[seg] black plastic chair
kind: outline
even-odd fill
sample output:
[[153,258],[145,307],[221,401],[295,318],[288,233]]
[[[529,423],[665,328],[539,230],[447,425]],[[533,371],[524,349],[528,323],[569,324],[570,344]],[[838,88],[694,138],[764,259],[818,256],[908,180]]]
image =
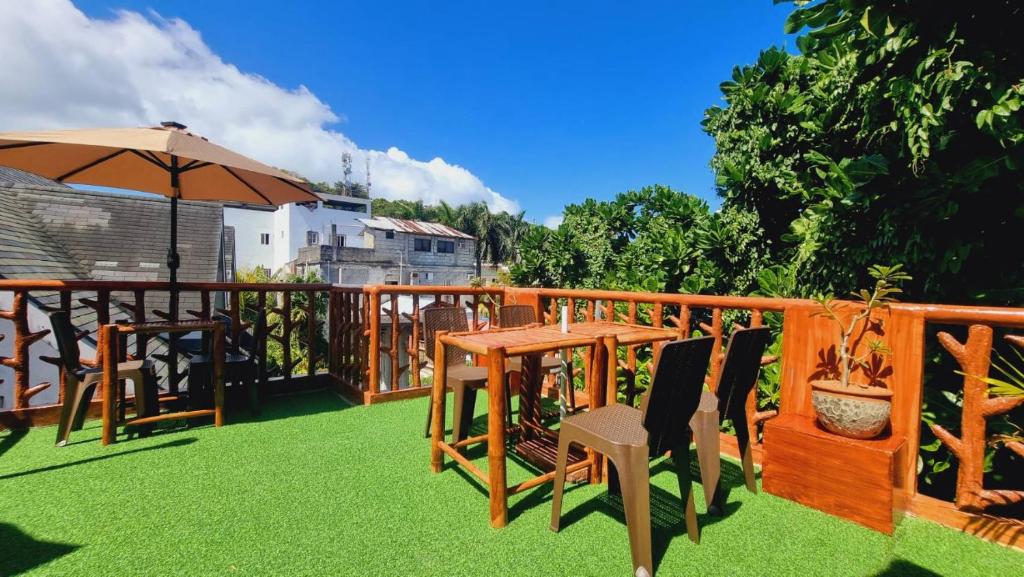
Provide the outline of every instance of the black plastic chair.
[[[96,388],[103,378],[102,367],[86,367],[81,364],[81,354],[75,329],[71,322],[69,312],[57,311],[49,315],[61,362],[60,368],[64,371],[66,383],[56,441],[56,446],[65,446],[71,433],[81,429]],[[134,387],[136,413],[139,417],[156,415],[159,410],[157,381],[154,364],[147,359],[118,363],[117,372],[118,382],[132,380]],[[148,434],[149,426],[140,429],[140,434]],[[122,394],[114,397],[121,398]]]
[[[260,412],[260,377],[258,369],[258,354],[264,348],[267,337],[266,315],[258,314],[253,329],[252,339],[248,342],[249,348],[238,347],[239,352],[225,351],[224,366],[224,382],[243,387],[248,395],[250,408],[255,415]],[[211,337],[209,333],[204,333],[201,352],[191,357],[189,363],[189,404],[194,409],[210,407],[213,401],[212,377],[213,365]],[[238,341],[243,341],[241,334]]]
[[756,494],[757,490],[754,467],[747,424],[746,399],[757,382],[761,361],[771,337],[769,327],[754,327],[735,330],[730,338],[714,392],[705,391],[702,395],[700,404],[690,423],[695,438],[702,483],[709,512],[720,513],[724,510],[724,495],[720,481],[721,474],[720,425],[725,418],[730,419],[735,430],[746,487],[749,491]]
[[608,457],[608,493],[621,492],[629,537],[634,573],[638,574],[641,567],[650,575],[654,573],[651,543],[649,460],[670,451],[678,479],[687,531],[691,541],[700,542],[692,490],[689,459],[690,430],[688,424],[699,403],[714,341],[712,336],[669,342],[661,350],[648,396],[643,401],[641,410],[622,404],[614,404],[564,419],[560,429],[551,519],[551,529],[558,532],[569,446],[574,443],[588,447]]

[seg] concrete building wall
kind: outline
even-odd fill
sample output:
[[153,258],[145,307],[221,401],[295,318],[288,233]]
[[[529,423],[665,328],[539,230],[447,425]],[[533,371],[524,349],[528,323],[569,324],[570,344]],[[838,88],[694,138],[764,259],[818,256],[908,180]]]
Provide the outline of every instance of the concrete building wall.
[[[331,244],[332,233],[342,238],[344,246],[364,247],[362,233],[364,225],[356,219],[371,217],[371,200],[324,194],[324,202],[285,205],[272,212],[263,210],[237,207],[225,207],[224,223],[235,228],[236,248],[236,270],[249,269],[258,266],[266,268],[275,273],[296,258],[300,249],[310,245],[309,232],[316,233],[316,244]],[[261,245],[261,236],[264,232],[270,234],[269,245]]]
[[[278,241],[275,234],[275,211],[257,210],[232,207],[224,207],[224,227],[233,227],[234,231],[235,267],[236,271],[252,269],[259,267],[273,271],[276,270],[274,255],[275,245]],[[262,244],[263,240],[267,240],[269,244]]]

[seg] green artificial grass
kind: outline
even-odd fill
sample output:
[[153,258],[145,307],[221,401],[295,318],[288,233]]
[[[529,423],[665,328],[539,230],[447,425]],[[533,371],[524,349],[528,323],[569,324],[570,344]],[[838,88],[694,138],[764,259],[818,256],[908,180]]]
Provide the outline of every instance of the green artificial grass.
[[[479,484],[450,464],[440,474],[429,473],[429,442],[421,436],[427,399],[352,408],[330,392],[319,392],[271,401],[258,420],[234,413],[225,428],[201,427],[177,430],[101,447],[98,421],[73,434],[70,446],[55,449],[53,426],[22,433],[0,432],[0,575],[196,575],[329,575],[606,576],[630,574],[630,557],[620,500],[607,497],[600,486],[577,486],[566,492],[562,532],[549,531],[550,484],[510,499],[510,525],[498,531],[488,525],[488,503]],[[947,575],[1020,575],[1024,554],[921,520],[906,518],[892,538],[769,495],[751,495],[741,488],[737,466],[726,462],[724,475],[733,486],[724,518],[699,515],[703,542],[696,546],[685,537],[674,476],[665,464],[653,464],[652,506],[657,574],[665,576],[778,575],[882,576]],[[510,464],[509,483],[525,480],[532,474],[518,463]],[[470,453],[484,467],[487,460],[482,446]],[[698,512],[705,508],[697,490]]]

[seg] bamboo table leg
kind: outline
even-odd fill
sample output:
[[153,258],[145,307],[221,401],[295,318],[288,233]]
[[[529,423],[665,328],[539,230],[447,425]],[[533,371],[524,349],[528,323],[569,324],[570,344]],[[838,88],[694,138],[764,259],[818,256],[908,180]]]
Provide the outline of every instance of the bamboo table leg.
[[446,373],[447,363],[445,347],[440,338],[448,331],[438,331],[435,335],[434,374],[432,386],[432,393],[431,470],[435,473],[440,472],[443,466],[443,454],[440,444],[443,440],[444,430],[444,422],[446,395]]
[[224,366],[225,354],[224,350],[225,344],[225,333],[223,324],[219,323],[214,324],[213,335],[213,358],[214,400],[214,421],[215,427],[219,427],[223,425],[224,386]]
[[616,335],[606,335],[603,340],[606,349],[607,359],[607,371],[606,382],[607,390],[605,398],[605,402],[609,405],[617,403],[617,381],[618,359],[617,355],[618,341]]
[[488,352],[488,398],[489,402],[488,419],[488,468],[491,526],[495,528],[504,527],[507,523],[507,493],[505,461],[506,457],[505,436],[505,414],[506,410],[505,375],[506,354],[504,348],[490,348]]
[[[589,398],[589,410],[594,410],[604,406],[606,371],[606,362],[607,350],[605,346],[603,337],[597,337],[590,357],[591,365],[589,372],[588,392]],[[598,484],[602,481],[604,468],[603,463],[603,456],[597,453],[592,448],[586,448],[587,455],[593,464],[591,469],[590,480],[591,484]]]
[[108,445],[116,441],[115,403],[117,386],[118,328],[115,324],[101,327],[101,350],[103,371],[102,390],[102,433],[101,437],[102,445]]

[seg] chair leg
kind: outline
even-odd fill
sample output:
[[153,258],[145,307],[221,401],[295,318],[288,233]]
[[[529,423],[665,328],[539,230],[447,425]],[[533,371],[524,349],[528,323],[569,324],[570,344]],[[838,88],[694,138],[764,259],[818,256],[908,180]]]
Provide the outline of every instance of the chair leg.
[[244,369],[244,374],[245,386],[249,394],[249,400],[251,413],[255,416],[260,414],[260,397],[258,387],[258,379],[256,376],[256,368],[254,363]]
[[698,461],[701,474],[701,482],[703,486],[707,511],[720,514],[722,510],[720,479],[721,460],[720,453],[719,414],[717,410],[711,411],[705,411],[697,410],[690,422],[697,448]]
[[742,469],[747,490],[754,494],[758,493],[756,482],[750,437],[746,420],[746,415],[742,413],[732,418],[734,425],[738,447],[741,458]]
[[69,376],[69,383],[65,391],[64,400],[61,409],[61,413],[56,440],[56,446],[65,446],[68,440],[81,405],[86,392],[88,390],[90,401],[95,385],[84,385],[80,382],[71,382],[73,379]]
[[[157,415],[159,412],[158,389],[155,372],[151,371],[140,371],[131,375],[135,393],[136,411],[137,416],[142,417]],[[138,429],[140,438],[151,434],[154,428],[152,424],[144,425]]]
[[506,374],[505,388],[507,427],[511,428],[514,423],[513,418],[512,395],[510,377]]
[[633,563],[634,574],[642,568],[653,575],[654,571],[652,556],[650,506],[649,466],[646,450],[631,450],[628,454],[618,457],[623,501]]
[[77,431],[82,429],[87,415],[89,404],[93,397],[100,380],[87,384],[83,389],[81,394],[77,399],[73,411],[70,430]]
[[689,447],[677,447],[671,450],[671,457],[677,476],[681,499],[683,503],[685,521],[689,538],[695,543],[699,543],[699,533],[692,487],[692,477],[690,471],[690,460]]
[[431,429],[433,409],[433,405],[432,401],[427,403],[427,409],[426,422],[424,432],[424,438],[431,438]]
[[571,440],[567,431],[562,431],[559,438],[558,450],[555,463],[556,471],[552,501],[551,530],[558,533],[560,522],[560,514],[565,482],[568,453]]
[[468,435],[475,411],[475,404],[477,393],[477,389],[459,384],[454,387],[455,391],[453,426],[452,433],[454,443],[465,439]]

